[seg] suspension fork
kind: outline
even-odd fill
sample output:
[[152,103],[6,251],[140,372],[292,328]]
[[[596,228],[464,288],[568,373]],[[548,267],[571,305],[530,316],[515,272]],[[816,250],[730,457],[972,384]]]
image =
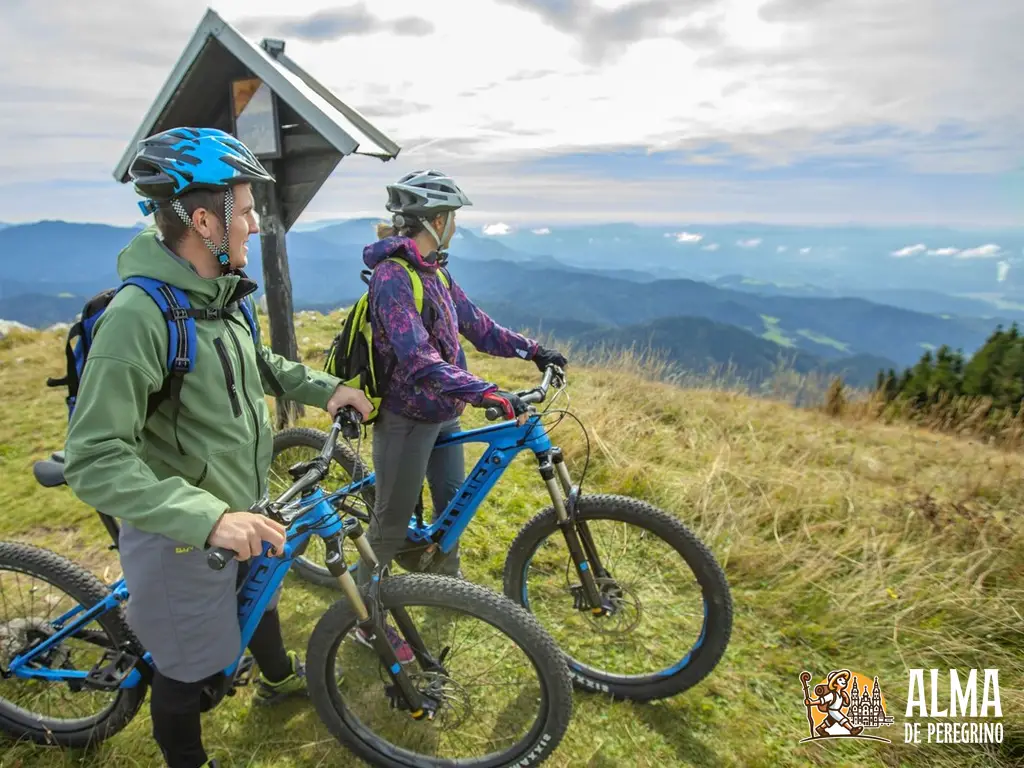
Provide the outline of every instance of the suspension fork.
[[[379,584],[382,570],[358,520],[354,518],[347,518],[343,523],[342,531],[325,539],[326,556],[325,564],[331,574],[337,579],[346,598],[353,607],[357,616],[357,629],[366,631],[371,637],[371,644],[384,664],[393,683],[405,701],[414,719],[432,718],[436,707],[433,701],[421,693],[412,683],[400,662],[384,631],[385,624],[379,601]],[[364,601],[360,590],[346,564],[342,550],[341,536],[351,539],[363,562],[372,568],[371,582],[368,589],[369,605]],[[392,612],[401,631],[415,651],[419,661],[429,667],[432,660],[426,657],[422,640],[403,607]]]
[[593,539],[587,522],[578,518],[575,514],[575,508],[579,498],[579,489],[573,486],[561,449],[555,446],[552,450],[552,463],[560,480],[568,501],[567,511],[571,519],[573,519],[585,553],[590,563],[592,571],[600,578],[608,575],[604,567]]
[[[601,594],[596,582],[595,569],[600,576],[604,571],[586,522],[576,519],[575,506],[578,495],[571,482],[561,449],[556,447],[537,455],[540,473],[549,493],[556,516],[557,523],[563,534],[592,613],[599,616],[609,612],[601,601]],[[567,509],[566,498],[569,505]]]

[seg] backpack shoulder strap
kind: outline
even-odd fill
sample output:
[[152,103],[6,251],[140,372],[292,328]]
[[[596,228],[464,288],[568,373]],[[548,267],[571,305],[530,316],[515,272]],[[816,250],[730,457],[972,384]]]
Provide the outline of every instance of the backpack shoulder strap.
[[134,285],[145,291],[157,305],[163,315],[168,326],[168,353],[166,362],[168,373],[183,374],[193,370],[197,345],[195,321],[189,312],[191,305],[185,292],[176,287],[152,278],[133,276],[125,280],[121,285]]
[[422,281],[416,269],[403,259],[394,257],[389,257],[385,260],[397,262],[402,265],[407,272],[411,281],[415,304],[418,313],[422,313],[423,309],[423,292]]
[[186,454],[177,437],[177,424],[181,390],[184,382],[184,375],[194,369],[197,343],[195,321],[196,311],[191,309],[191,304],[185,292],[176,287],[152,278],[135,276],[125,280],[122,285],[134,285],[145,291],[158,306],[167,322],[168,330],[167,374],[161,389],[151,395],[148,401],[147,418],[155,412],[164,398],[170,397],[174,408],[173,420],[175,437],[179,454]]
[[271,389],[271,393],[279,399],[283,396],[284,390],[280,382],[261,352],[261,335],[255,311],[255,305],[250,295],[239,300],[239,307],[248,325],[255,349],[256,363],[263,380]]
[[442,267],[438,270],[438,274],[441,280],[444,284],[446,288],[450,289],[452,280],[449,272],[446,267]]
[[247,322],[254,344],[259,344],[260,332],[255,315],[254,307],[252,302],[251,297],[244,297],[239,303],[241,311]]

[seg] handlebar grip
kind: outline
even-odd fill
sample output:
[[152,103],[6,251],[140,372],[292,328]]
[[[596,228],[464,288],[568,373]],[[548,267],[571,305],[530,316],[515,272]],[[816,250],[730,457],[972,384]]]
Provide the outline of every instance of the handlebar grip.
[[345,438],[350,439],[358,438],[359,434],[359,427],[362,422],[362,416],[356,409],[351,406],[345,406],[336,413],[334,421],[339,424],[341,433]]
[[493,421],[504,417],[504,410],[496,406],[489,406],[485,412],[485,416],[489,421]]
[[235,551],[224,547],[217,547],[210,551],[207,557],[208,566],[214,570],[221,570],[233,559],[238,555]]

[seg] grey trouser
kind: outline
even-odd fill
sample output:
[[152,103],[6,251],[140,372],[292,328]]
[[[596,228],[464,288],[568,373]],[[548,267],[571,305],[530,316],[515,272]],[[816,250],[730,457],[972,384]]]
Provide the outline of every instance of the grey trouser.
[[[130,595],[125,613],[128,623],[142,644],[152,655],[155,665],[165,676],[181,682],[193,682],[217,673],[232,663],[242,650],[236,584],[239,573],[239,562],[233,559],[222,571],[211,570],[206,561],[208,552],[188,546],[162,535],[140,531],[129,523],[122,521],[119,543],[120,561]],[[276,608],[281,592],[280,586],[268,605],[268,609]]]
[[[390,565],[399,551],[413,545],[407,544],[406,533],[420,496],[424,478],[428,480],[433,504],[433,517],[440,515],[457,492],[465,477],[463,445],[432,450],[438,436],[462,430],[458,418],[442,423],[432,423],[413,420],[383,409],[373,427],[373,455],[376,501],[367,535],[375,555],[382,564]],[[446,557],[437,551],[427,571],[455,576],[459,569],[459,548],[457,544]],[[357,584],[365,584],[369,577],[369,571],[361,562],[355,573]],[[419,549],[401,560],[402,567],[413,568],[419,557]]]

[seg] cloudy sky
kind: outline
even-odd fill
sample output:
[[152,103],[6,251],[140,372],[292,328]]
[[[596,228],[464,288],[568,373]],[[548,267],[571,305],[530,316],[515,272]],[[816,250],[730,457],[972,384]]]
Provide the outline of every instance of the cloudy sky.
[[[833,222],[1019,225],[1024,219],[1024,52],[1024,1],[1008,0],[391,0],[349,4],[305,0],[220,0],[211,7],[250,38],[283,37],[288,54],[402,146],[399,158],[387,163],[357,155],[344,160],[307,210],[305,219],[381,214],[385,183],[416,167],[438,167],[453,174],[476,205],[463,221],[535,226],[607,219],[680,224],[736,220],[817,224]],[[0,222],[51,218],[128,223],[139,220],[134,193],[114,181],[110,172],[209,4],[198,0],[4,0],[0,12],[0,104]]]

